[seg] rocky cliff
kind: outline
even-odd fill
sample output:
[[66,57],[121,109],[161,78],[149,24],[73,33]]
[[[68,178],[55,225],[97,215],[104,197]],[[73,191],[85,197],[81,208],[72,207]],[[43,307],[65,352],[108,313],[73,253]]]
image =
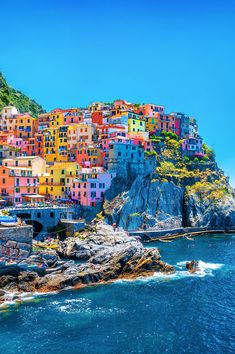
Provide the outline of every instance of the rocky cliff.
[[234,191],[230,186],[228,180],[219,168],[214,160],[214,154],[202,160],[196,159],[190,161],[183,158],[180,146],[180,142],[176,141],[174,143],[167,141],[161,147],[156,155],[156,168],[152,170],[152,173],[145,174],[141,172],[139,174],[131,175],[127,178],[117,171],[117,176],[114,180],[110,190],[106,194],[106,200],[104,204],[104,214],[108,223],[114,223],[129,230],[136,230],[149,228],[156,229],[168,229],[180,227],[200,226],[212,228],[226,228],[235,227],[235,198]]

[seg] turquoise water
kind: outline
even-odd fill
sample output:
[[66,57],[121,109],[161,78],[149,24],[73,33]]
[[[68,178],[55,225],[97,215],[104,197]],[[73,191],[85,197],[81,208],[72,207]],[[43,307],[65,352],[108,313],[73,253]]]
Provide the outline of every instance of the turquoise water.
[[[225,237],[218,236],[212,237],[199,237],[194,241],[182,239],[169,243],[155,243],[161,250],[163,260],[177,266],[177,273],[173,276],[155,276],[148,279],[132,281],[119,281],[110,285],[98,286],[78,291],[68,291],[53,295],[44,296],[17,306],[12,306],[6,311],[0,312],[0,353],[64,353],[166,353],[221,353],[226,354],[235,352],[235,288],[234,284],[235,276],[235,236],[230,235]],[[189,276],[184,270],[184,261],[194,259],[201,260],[201,271],[197,274]],[[149,243],[147,247],[155,245]]]

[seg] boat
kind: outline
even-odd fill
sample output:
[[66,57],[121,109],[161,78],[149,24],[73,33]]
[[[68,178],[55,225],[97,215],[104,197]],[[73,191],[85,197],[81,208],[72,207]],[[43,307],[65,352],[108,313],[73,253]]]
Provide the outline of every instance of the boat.
[[17,222],[17,218],[16,216],[0,215],[0,223],[3,222],[8,223]]
[[191,241],[195,241],[193,240],[195,239],[189,236],[185,236],[186,239]]
[[172,242],[172,240],[160,239],[158,239],[158,241],[165,242]]
[[8,227],[15,227],[19,225],[18,222],[0,222],[1,226]]
[[18,226],[18,221],[16,216],[0,215],[0,224],[5,227],[13,227]]

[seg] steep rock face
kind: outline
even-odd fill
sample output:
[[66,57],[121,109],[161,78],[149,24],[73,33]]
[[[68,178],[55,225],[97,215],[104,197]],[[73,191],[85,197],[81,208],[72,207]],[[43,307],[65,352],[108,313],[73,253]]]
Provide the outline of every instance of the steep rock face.
[[186,214],[187,226],[199,226],[215,228],[228,228],[235,227],[235,201],[232,196],[228,196],[214,203],[207,199],[202,199],[196,194],[192,194],[194,195],[189,196],[186,202]]
[[[126,190],[110,200],[106,200],[104,204],[104,212],[106,219],[110,224],[114,223],[128,230],[135,230],[148,228],[157,229],[166,229],[177,228],[182,226],[187,227],[194,226],[199,227],[222,228],[230,228],[235,227],[235,201],[234,196],[230,193],[224,195],[223,198],[212,201],[206,194],[202,197],[196,193],[191,193],[189,196],[186,191],[187,182],[180,186],[173,182],[165,182],[155,179],[151,179],[151,176],[138,176],[133,182],[128,190]],[[198,180],[193,178],[189,180],[191,184]],[[119,186],[115,184],[114,188],[118,190]]]
[[167,228],[178,227],[182,225],[182,211],[183,205],[184,189],[171,182],[162,182],[158,180],[153,180],[149,177],[138,176],[134,181],[129,191],[123,193],[104,205],[104,209],[109,222],[115,222],[122,227],[129,230],[135,230],[144,225],[145,224],[157,228]]

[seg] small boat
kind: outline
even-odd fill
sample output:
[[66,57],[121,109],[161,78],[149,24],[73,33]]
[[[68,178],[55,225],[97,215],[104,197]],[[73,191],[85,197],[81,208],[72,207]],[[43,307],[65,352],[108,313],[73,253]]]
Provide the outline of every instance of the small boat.
[[172,242],[172,240],[158,239],[158,241],[165,242]]
[[189,236],[185,236],[186,239],[191,241],[195,241],[193,240],[195,239]]
[[0,215],[0,223],[2,222],[9,223],[13,222],[17,222],[17,218],[16,216]]
[[18,222],[0,222],[1,226],[8,227],[14,227],[18,226]]

